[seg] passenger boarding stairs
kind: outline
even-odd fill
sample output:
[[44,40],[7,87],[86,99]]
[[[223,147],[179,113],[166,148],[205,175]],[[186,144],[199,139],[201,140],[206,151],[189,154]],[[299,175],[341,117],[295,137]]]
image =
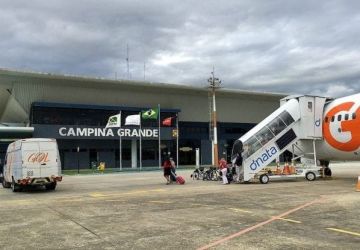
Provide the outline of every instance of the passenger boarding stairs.
[[242,154],[243,159],[241,181],[249,181],[259,172],[280,156],[286,150],[291,150],[299,140],[313,141],[313,152],[305,152],[305,154],[312,154],[316,163],[315,141],[323,139],[322,132],[322,120],[324,107],[327,97],[309,96],[289,96],[280,101],[280,107],[256,126],[234,143],[232,160],[234,164],[238,154]]

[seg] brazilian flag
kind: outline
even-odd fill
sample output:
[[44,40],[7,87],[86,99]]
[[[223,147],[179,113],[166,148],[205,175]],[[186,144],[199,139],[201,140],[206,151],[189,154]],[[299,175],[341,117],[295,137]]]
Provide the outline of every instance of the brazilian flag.
[[158,117],[158,108],[154,108],[156,109],[150,109],[146,111],[142,111],[142,119],[157,119]]

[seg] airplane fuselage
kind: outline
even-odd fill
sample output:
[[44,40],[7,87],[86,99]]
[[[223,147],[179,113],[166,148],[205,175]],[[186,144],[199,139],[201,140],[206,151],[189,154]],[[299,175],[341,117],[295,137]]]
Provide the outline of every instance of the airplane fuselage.
[[[323,139],[316,141],[316,151],[317,159],[322,160],[360,160],[360,93],[345,97],[336,99],[326,105],[324,110],[322,127],[323,135]],[[307,140],[301,140],[297,143],[308,152],[313,152],[313,145],[311,141]]]

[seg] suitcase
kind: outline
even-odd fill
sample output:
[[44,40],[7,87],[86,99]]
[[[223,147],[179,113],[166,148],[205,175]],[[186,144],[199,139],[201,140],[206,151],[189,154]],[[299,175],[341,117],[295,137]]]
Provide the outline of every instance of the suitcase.
[[181,185],[185,184],[185,179],[181,176],[177,176],[176,178],[176,182]]

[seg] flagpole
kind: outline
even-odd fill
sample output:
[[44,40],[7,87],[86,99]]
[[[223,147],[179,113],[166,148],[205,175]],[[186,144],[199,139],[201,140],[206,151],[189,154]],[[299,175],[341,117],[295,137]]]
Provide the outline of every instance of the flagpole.
[[140,128],[139,132],[140,136],[140,142],[139,149],[140,153],[139,157],[140,161],[140,172],[142,169],[142,141],[141,130],[142,126],[141,121],[141,112],[139,113],[140,119]]
[[[122,142],[121,133],[121,129],[119,132],[119,159],[120,171],[122,171]],[[120,110],[120,130],[121,128],[121,119],[122,113]]]
[[176,161],[176,166],[178,169],[179,159],[179,149],[178,151],[179,143],[179,133],[178,118],[178,112],[176,115],[176,128],[177,132],[176,143],[176,157],[177,163]]
[[158,104],[158,124],[159,128],[158,135],[158,147],[159,153],[158,158],[159,156],[159,168],[161,168],[161,138],[160,123],[161,118],[160,115],[160,104]]

